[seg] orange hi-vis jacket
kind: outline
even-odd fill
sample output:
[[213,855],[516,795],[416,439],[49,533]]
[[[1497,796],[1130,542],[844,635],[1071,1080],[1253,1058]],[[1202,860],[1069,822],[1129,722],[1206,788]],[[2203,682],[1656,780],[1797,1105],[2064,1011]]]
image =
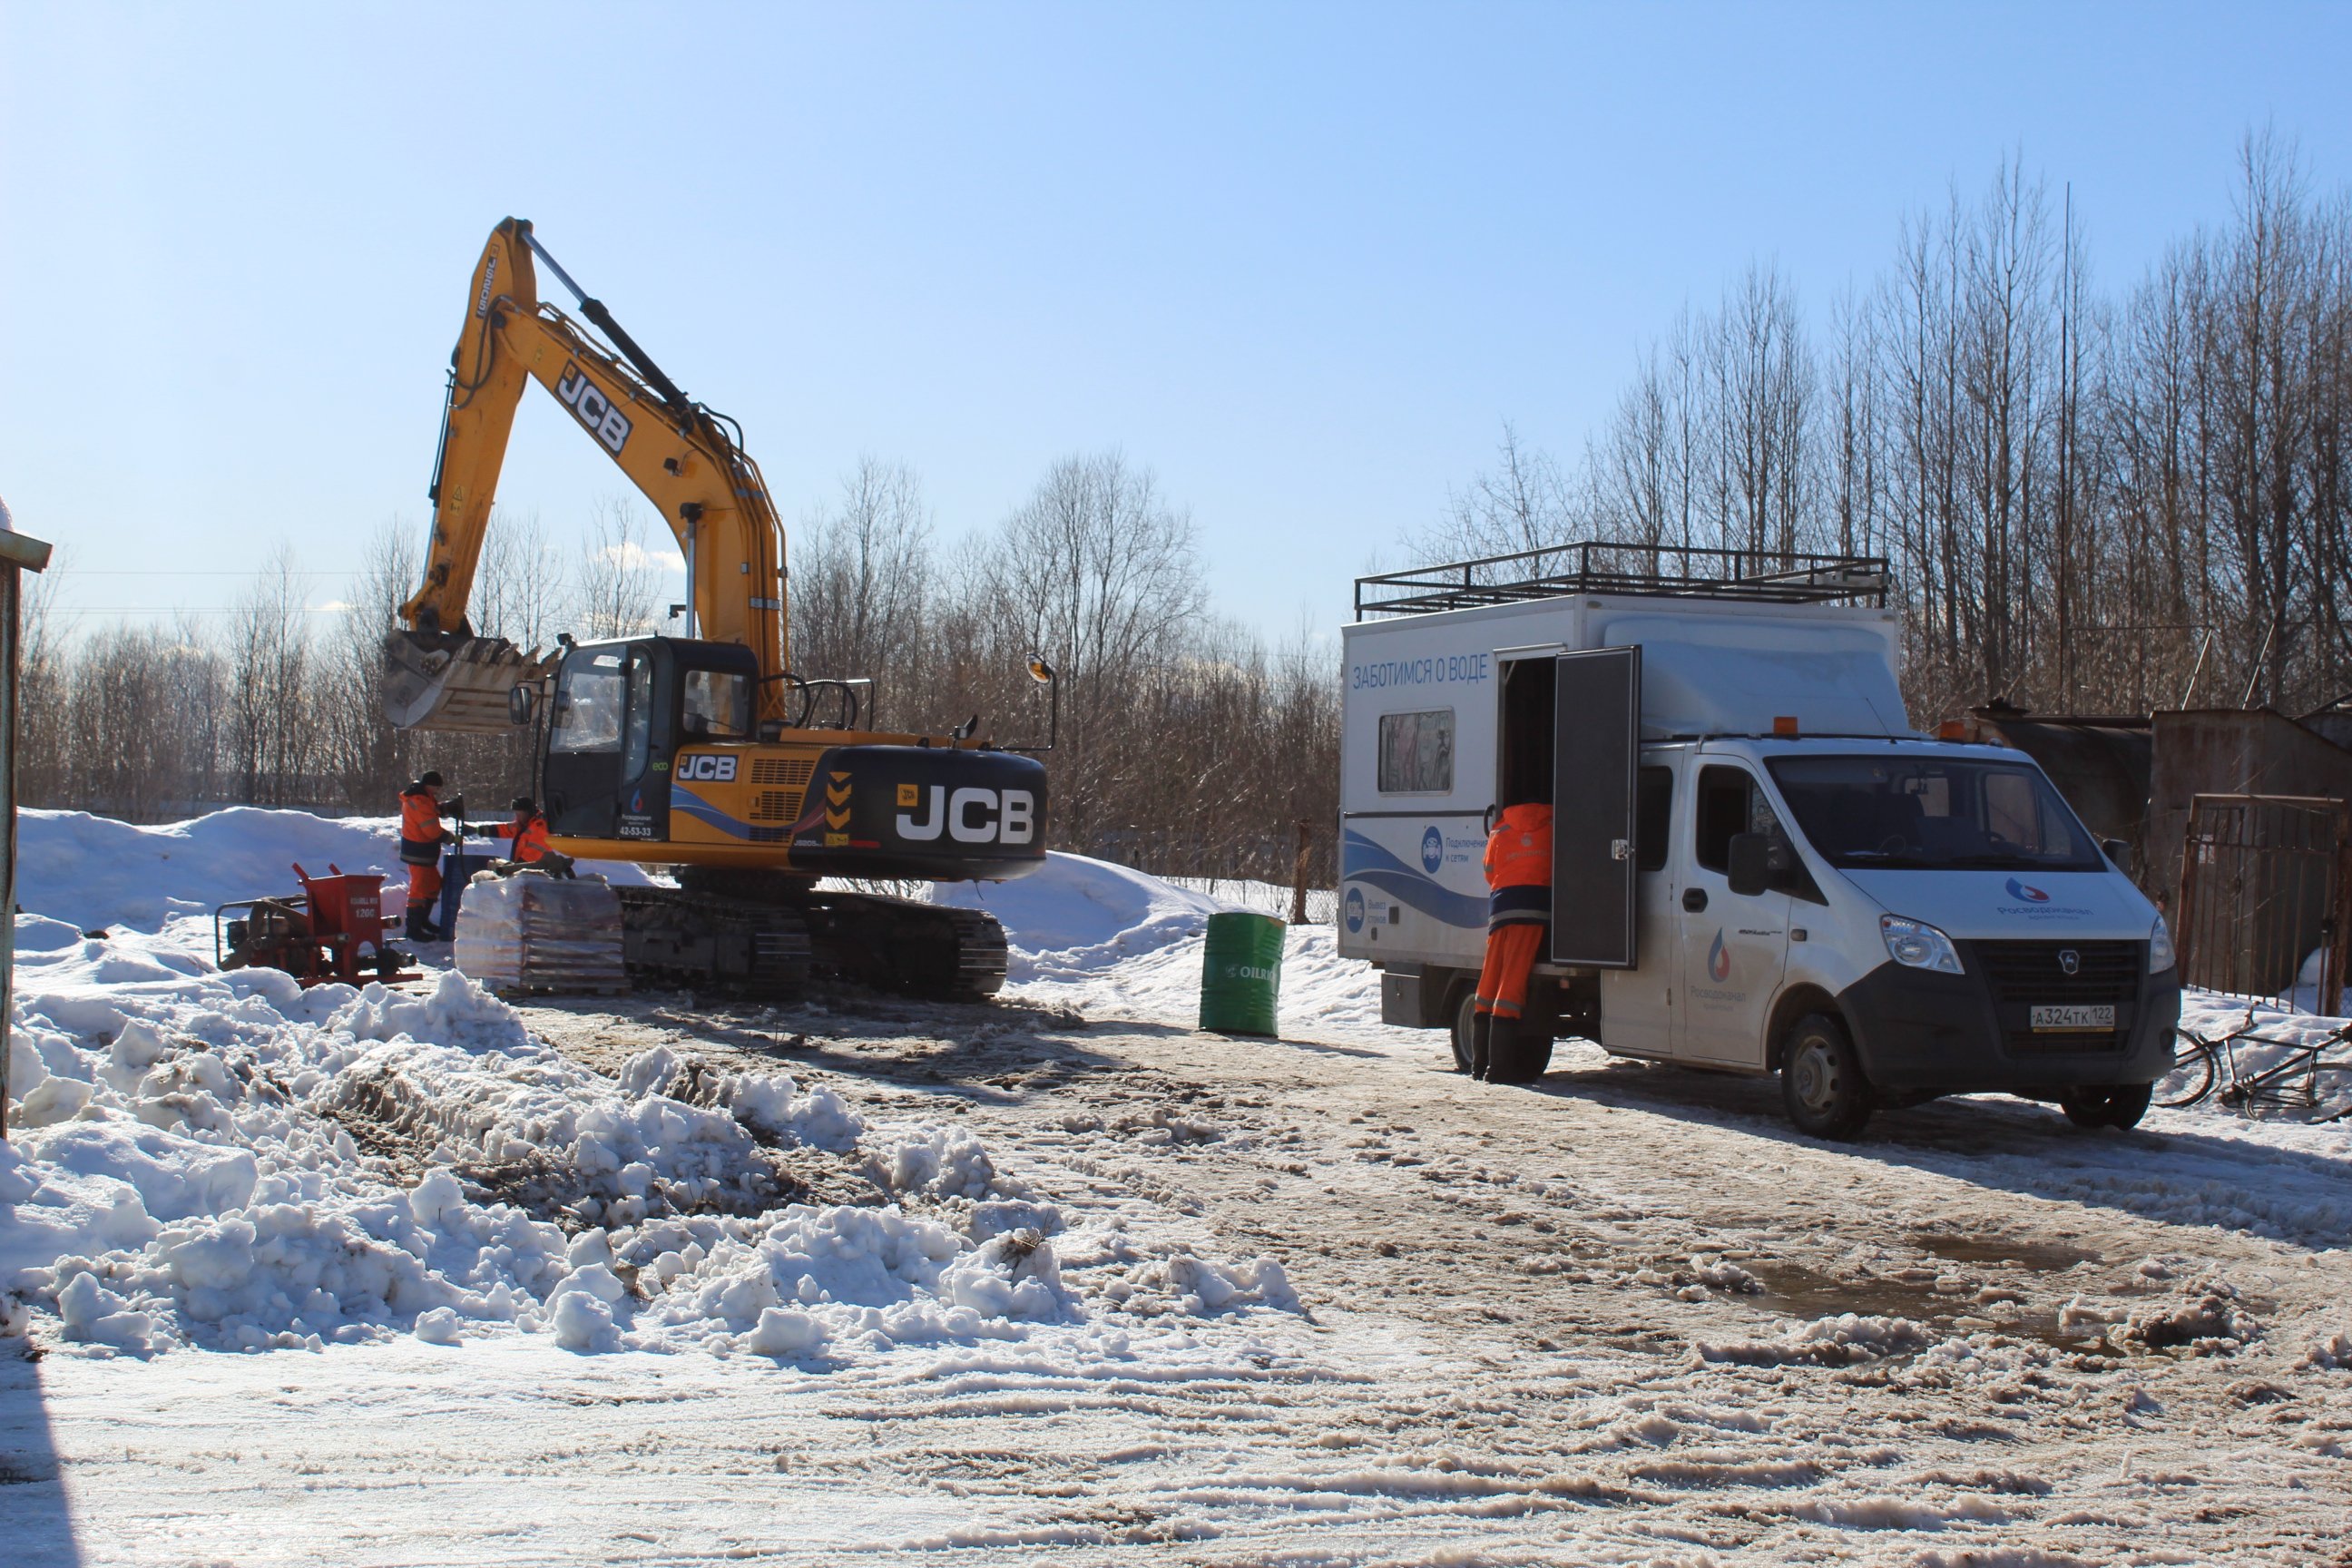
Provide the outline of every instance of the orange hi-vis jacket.
[[1548,922],[1551,915],[1552,847],[1552,808],[1547,805],[1528,802],[1505,809],[1487,842],[1483,868],[1490,889],[1489,931],[1507,925]]
[[401,795],[401,859],[405,864],[437,866],[440,857],[440,847],[446,835],[440,825],[439,806],[430,795],[419,790]]
[[526,863],[537,861],[549,852],[549,829],[544,815],[534,813],[527,816],[520,816],[499,830],[498,837],[513,838],[512,859]]

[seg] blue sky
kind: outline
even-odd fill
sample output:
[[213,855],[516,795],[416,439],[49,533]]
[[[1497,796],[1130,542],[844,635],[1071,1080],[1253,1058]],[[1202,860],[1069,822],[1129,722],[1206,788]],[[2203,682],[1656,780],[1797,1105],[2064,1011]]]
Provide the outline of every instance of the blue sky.
[[[2189,226],[2225,216],[2234,147],[2248,126],[2274,122],[2326,187],[2352,178],[2352,120],[2342,101],[2352,6],[787,5],[114,5],[0,0],[0,488],[23,528],[67,546],[72,605],[217,607],[250,563],[285,541],[329,601],[372,530],[396,516],[421,532],[444,371],[471,267],[492,224],[520,215],[690,393],[737,416],[792,522],[865,451],[916,466],[947,538],[994,523],[1058,456],[1118,445],[1193,511],[1219,607],[1277,631],[1344,620],[1352,574],[1433,520],[1512,418],[1526,437],[1567,452],[1607,412],[1641,342],[1757,256],[1778,258],[1813,310],[1882,265],[1902,214],[1982,184],[2008,148],[2074,197],[2104,281],[2126,282]],[[570,537],[621,479],[546,398],[526,403],[499,498]]]

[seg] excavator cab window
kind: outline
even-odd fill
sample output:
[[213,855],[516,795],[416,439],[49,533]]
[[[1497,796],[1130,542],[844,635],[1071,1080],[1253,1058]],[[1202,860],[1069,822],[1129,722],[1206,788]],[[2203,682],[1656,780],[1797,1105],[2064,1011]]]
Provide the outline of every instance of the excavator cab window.
[[624,657],[620,650],[601,650],[567,658],[563,666],[554,703],[549,745],[550,752],[563,753],[609,752],[620,751],[625,692]]
[[752,679],[746,674],[698,668],[685,672],[682,708],[682,723],[685,735],[689,740],[740,740],[751,738]]
[[622,773],[624,780],[634,780],[644,773],[649,760],[653,729],[654,687],[654,660],[650,648],[632,648],[628,658],[625,738]]

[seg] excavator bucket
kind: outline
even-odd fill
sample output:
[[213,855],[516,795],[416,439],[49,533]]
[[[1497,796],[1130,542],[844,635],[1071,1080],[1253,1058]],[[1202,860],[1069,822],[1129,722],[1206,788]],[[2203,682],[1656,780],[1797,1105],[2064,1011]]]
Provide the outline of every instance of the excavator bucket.
[[526,654],[507,639],[431,632],[394,631],[387,637],[382,701],[386,718],[397,730],[418,729],[446,732],[499,733],[511,730],[510,694],[516,686],[535,684],[554,668],[556,658],[534,649]]

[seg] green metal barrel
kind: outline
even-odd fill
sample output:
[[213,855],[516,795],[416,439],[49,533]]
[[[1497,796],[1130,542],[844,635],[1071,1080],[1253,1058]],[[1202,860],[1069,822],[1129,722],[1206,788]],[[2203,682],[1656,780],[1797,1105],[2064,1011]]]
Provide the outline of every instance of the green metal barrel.
[[1245,912],[1221,912],[1208,917],[1200,1011],[1200,1028],[1228,1034],[1272,1036],[1278,1034],[1276,1013],[1286,929],[1282,921],[1268,916]]

